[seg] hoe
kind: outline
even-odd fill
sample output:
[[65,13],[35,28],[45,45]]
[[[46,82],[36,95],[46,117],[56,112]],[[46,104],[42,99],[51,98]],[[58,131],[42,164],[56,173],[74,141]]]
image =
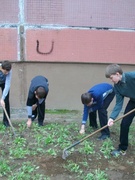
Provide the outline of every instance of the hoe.
[[[67,151],[72,148],[84,141],[86,139],[94,135],[100,131],[106,128],[107,127],[109,126],[107,125],[105,125],[105,126],[90,134],[80,140],[76,142],[70,146],[64,149],[63,151],[62,158],[65,159],[68,157],[68,152]],[[132,110],[120,117],[118,119],[114,120],[114,123],[127,116],[133,112],[135,111],[135,109]]]

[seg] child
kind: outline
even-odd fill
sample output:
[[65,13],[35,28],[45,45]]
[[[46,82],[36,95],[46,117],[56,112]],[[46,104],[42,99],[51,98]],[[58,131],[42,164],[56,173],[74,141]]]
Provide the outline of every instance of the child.
[[41,76],[37,76],[33,78],[30,85],[27,101],[27,108],[28,116],[27,127],[31,127],[32,122],[36,117],[38,113],[38,124],[39,126],[43,126],[43,123],[45,115],[45,101],[48,94],[49,89],[49,85],[48,81],[45,77]]
[[[10,119],[10,108],[9,97],[10,87],[12,72],[11,67],[12,69],[12,66],[10,62],[8,61],[3,61],[0,65],[0,86],[2,90],[2,96],[0,102],[2,107],[6,107],[5,108]],[[7,118],[4,112],[2,113],[4,113],[3,116],[3,123],[6,127],[10,126]]]
[[[96,111],[98,111],[99,119],[101,128],[102,127],[106,125],[107,125],[108,116],[107,115],[107,109],[109,106],[115,95],[113,90],[113,86],[107,83],[102,83],[94,86],[86,93],[82,94],[81,98],[82,102],[84,105],[84,109],[83,113],[82,124],[80,132],[82,135],[85,131],[85,126],[89,113],[90,122],[90,126],[94,127],[92,128],[97,128],[96,115]],[[110,137],[110,132],[108,127],[101,131],[101,136],[97,138],[100,140],[103,140]]]
[[[113,120],[115,120],[119,114],[122,108],[124,100],[124,97],[130,98],[127,104],[125,109],[124,114],[128,113],[129,111],[135,108],[135,71],[123,73],[123,71],[121,67],[117,64],[109,64],[111,65],[107,66],[105,76],[111,80],[114,84],[114,88],[116,95],[116,103],[108,121],[108,126],[112,126],[113,124]],[[134,112],[129,115],[123,118],[121,122],[120,129],[120,142],[119,146],[116,150],[112,151],[112,155],[116,156],[121,154],[124,155],[126,154],[126,151],[128,147],[128,137],[129,129],[135,115],[135,112]]]

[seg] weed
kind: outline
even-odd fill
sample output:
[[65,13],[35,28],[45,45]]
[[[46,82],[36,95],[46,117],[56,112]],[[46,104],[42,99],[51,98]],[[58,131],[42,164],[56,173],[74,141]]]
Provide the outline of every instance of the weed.
[[79,152],[83,154],[88,154],[86,155],[91,154],[95,153],[94,149],[94,145],[93,142],[90,142],[86,141],[84,142],[83,143],[83,147],[79,149]]
[[107,180],[108,179],[107,174],[103,171],[99,170],[101,169],[96,169],[94,172],[95,176],[95,180],[97,179],[98,180]]
[[103,154],[105,158],[110,158],[110,153],[114,148],[111,140],[109,139],[108,139],[104,141],[100,149],[100,150]]
[[56,156],[57,154],[55,150],[51,148],[46,151],[49,155]]
[[18,137],[14,139],[13,144],[16,146],[20,146],[23,147],[21,146],[25,147],[26,143],[26,139],[24,138]]
[[[101,142],[86,140],[78,145],[70,149],[68,153],[69,157],[68,156],[66,161],[62,159],[62,151],[73,143],[82,139],[82,135],[79,134],[79,124],[74,121],[70,123],[63,121],[61,122],[54,122],[46,123],[44,127],[39,128],[37,123],[33,122],[31,129],[26,129],[26,123],[22,122],[22,124],[20,123],[15,126],[19,132],[23,132],[23,137],[13,137],[10,128],[5,129],[5,127],[0,124],[0,144],[1,148],[0,152],[1,156],[0,167],[0,173],[1,179],[15,180],[27,180],[31,179],[36,180],[47,180],[59,177],[59,175],[63,177],[64,173],[69,179],[88,180],[107,180],[106,172],[112,168],[115,174],[115,167],[117,170],[117,165],[120,165],[124,163],[129,167],[129,171],[134,172],[133,166],[134,154],[134,141],[133,137],[134,131],[134,125],[131,129],[131,132],[129,138],[132,151],[130,151],[132,158],[128,159],[125,156],[124,159],[116,159],[112,157],[113,161],[107,160],[107,158],[110,158],[110,152],[113,148],[110,139]],[[119,127],[114,128],[114,133],[118,135],[119,131],[117,131]],[[66,114],[69,118],[74,112],[71,112],[69,116],[65,111],[62,112]],[[105,170],[105,172],[98,169],[100,167]],[[49,173],[49,177],[45,175]],[[62,117],[63,119],[64,115],[63,113]],[[67,160],[71,158],[73,160]],[[133,178],[134,180],[133,174],[131,172]],[[118,136],[114,137],[118,138]],[[54,166],[58,163],[58,165]]]
[[9,152],[10,156],[18,159],[19,158],[25,158],[27,154],[28,155],[29,154],[29,150],[27,149],[25,149],[21,147],[13,147],[15,148],[10,148]]
[[20,180],[27,179],[31,179],[31,177],[33,177],[32,179],[34,180],[39,179],[39,180],[43,178],[43,180],[49,180],[49,178],[45,177],[41,176],[43,175],[36,174],[35,176],[35,174],[39,167],[36,166],[31,163],[32,162],[26,161],[28,162],[24,162],[18,170],[18,171],[9,176],[9,180]]
[[128,159],[127,164],[132,165],[134,164],[134,161],[129,161]]
[[88,166],[88,164],[87,160],[85,162],[81,162],[79,163],[86,167]]
[[74,161],[69,160],[68,163],[69,164],[64,166],[64,167],[71,172],[82,174],[82,170],[81,170],[79,165],[78,164],[73,162]]
[[42,145],[40,144],[43,144],[44,139],[43,141],[43,135],[39,133],[38,133],[34,135],[34,137],[36,141],[38,147]]
[[17,137],[18,138],[14,139],[12,146],[12,147],[9,148],[9,153],[11,157],[13,156],[15,158],[24,158],[27,154],[28,156],[29,152],[28,148],[26,148],[26,139],[25,138]]
[[94,174],[90,173],[88,173],[84,178],[83,176],[83,180],[94,180]]
[[0,133],[1,133],[5,132],[6,128],[3,124],[0,124]]
[[46,145],[50,144],[54,142],[52,135],[48,135],[44,140],[45,145]]
[[7,175],[11,170],[9,165],[9,161],[8,161],[4,159],[0,159],[0,177],[4,176],[2,175]]
[[95,170],[93,173],[89,173],[85,176],[83,176],[83,180],[108,180],[107,174],[104,173],[106,172],[99,170],[101,169],[99,169]]

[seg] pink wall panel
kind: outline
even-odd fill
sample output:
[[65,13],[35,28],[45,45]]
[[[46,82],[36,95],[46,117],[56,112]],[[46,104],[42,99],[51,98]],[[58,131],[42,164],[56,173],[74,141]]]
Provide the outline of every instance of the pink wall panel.
[[[107,63],[105,62],[112,63],[124,63],[135,64],[135,32],[122,32],[116,31],[94,30],[77,30],[71,29],[55,30],[49,29],[51,30],[40,29],[36,30],[30,30],[30,29],[26,31],[26,59],[29,61],[39,61],[62,62],[86,62]],[[38,52],[37,50],[37,41],[39,42]]]
[[6,29],[2,28],[4,29],[0,29],[0,45],[1,43],[0,50],[0,60],[10,60],[8,61],[14,60],[12,61],[17,60],[17,29]]
[[32,0],[28,0],[26,1],[25,2],[25,19],[27,23],[34,24],[42,25],[49,24],[54,24],[70,26],[80,26],[97,27],[118,28],[135,28],[135,0],[56,0],[58,1],[50,0],[42,1]]
[[19,19],[18,20],[19,16],[19,1],[17,0],[0,0],[0,23],[5,23],[3,24],[8,23],[10,24],[11,23],[18,23]]
[[[28,0],[21,1],[15,0],[10,1],[8,0],[1,0],[0,13],[0,39],[1,43],[0,52],[1,53],[0,60],[6,59],[11,60],[35,61],[68,62],[117,62],[134,64],[135,54],[135,31],[129,32],[123,31],[126,30],[135,29],[135,0],[84,0],[44,0],[46,1]],[[117,31],[97,30],[99,27],[104,28],[122,28],[121,32]],[[72,29],[67,26],[77,26],[78,29]],[[95,27],[94,29],[83,28],[84,26]],[[62,25],[67,25],[66,29],[62,29]],[[51,25],[52,29],[48,29],[48,24]],[[37,42],[39,42],[39,48],[38,46]]]

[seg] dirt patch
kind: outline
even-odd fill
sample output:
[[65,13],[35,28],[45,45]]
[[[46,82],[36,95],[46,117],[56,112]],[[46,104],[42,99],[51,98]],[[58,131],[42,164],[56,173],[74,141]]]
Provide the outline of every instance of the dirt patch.
[[[101,148],[103,144],[103,141],[98,141],[97,137],[101,134],[99,133],[93,136],[87,140],[88,144],[92,142],[95,146],[94,147],[94,153],[89,154],[80,152],[80,149],[84,149],[84,144],[82,143],[74,147],[69,153],[69,155],[66,160],[62,159],[62,154],[65,147],[69,147],[71,145],[75,142],[79,140],[79,131],[81,120],[81,112],[76,113],[56,114],[46,114],[45,126],[40,128],[36,127],[37,121],[33,122],[33,126],[30,130],[25,127],[26,111],[22,112],[16,112],[12,114],[12,123],[20,137],[23,138],[25,147],[30,152],[23,158],[11,158],[11,155],[13,155],[13,152],[9,151],[13,145],[14,138],[11,131],[6,133],[1,131],[0,136],[2,145],[1,146],[1,151],[5,157],[8,157],[9,165],[15,166],[15,164],[18,164],[18,167],[15,167],[12,173],[16,173],[18,170],[17,168],[22,166],[25,161],[29,161],[36,166],[39,167],[37,171],[40,175],[43,175],[51,180],[67,180],[72,179],[85,180],[83,179],[90,180],[87,175],[91,173],[95,174],[96,170],[104,171],[108,178],[102,180],[131,180],[135,179],[135,141],[131,138],[135,137],[135,131],[134,127],[135,123],[133,121],[132,129],[132,137],[130,136],[130,142],[128,150],[126,155],[115,158],[111,156],[107,159],[101,151]],[[111,140],[113,143],[114,147],[117,147],[119,140],[119,123],[116,127],[111,129]],[[92,131],[87,126],[86,135],[90,134]],[[3,176],[0,179],[8,178],[12,174],[8,173],[7,177]],[[23,123],[22,130],[20,130],[19,123]],[[55,139],[48,138],[54,134]],[[68,131],[66,135],[65,129],[69,126],[70,128],[66,130]],[[73,122],[76,126],[70,126]],[[65,141],[66,138],[70,141]],[[55,129],[57,125],[58,129]],[[101,180],[98,177],[97,180]],[[44,178],[40,178],[41,180]]]

